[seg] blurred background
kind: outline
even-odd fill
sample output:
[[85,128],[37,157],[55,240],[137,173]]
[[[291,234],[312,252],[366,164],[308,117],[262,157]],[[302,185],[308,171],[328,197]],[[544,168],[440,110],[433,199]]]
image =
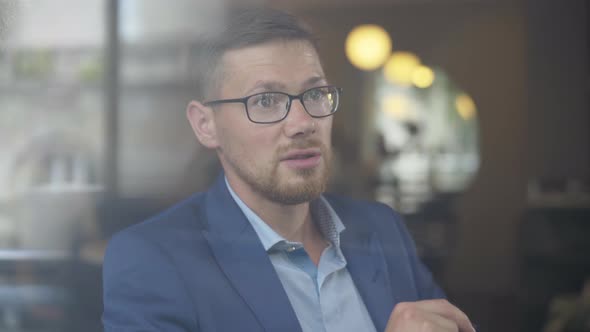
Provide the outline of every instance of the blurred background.
[[334,117],[334,147],[337,159],[330,189],[356,197],[380,200],[404,213],[420,254],[453,301],[477,323],[480,331],[590,331],[590,23],[590,2],[582,0],[320,0],[173,0],[0,0],[0,331],[101,331],[101,266],[104,247],[114,232],[151,216],[193,192],[206,189],[219,171],[214,155],[199,146],[183,114],[187,103],[193,98],[193,82],[203,36],[219,27],[230,7],[264,4],[289,11],[303,18],[318,34],[324,67],[331,82],[345,89],[340,112]]

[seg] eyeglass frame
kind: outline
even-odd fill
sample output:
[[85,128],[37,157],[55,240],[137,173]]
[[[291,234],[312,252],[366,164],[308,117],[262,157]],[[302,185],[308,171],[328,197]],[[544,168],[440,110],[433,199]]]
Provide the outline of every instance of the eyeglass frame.
[[[207,101],[202,104],[205,106],[212,106],[225,103],[242,103],[246,112],[247,117],[251,122],[259,124],[268,124],[277,123],[284,120],[289,115],[293,100],[299,100],[307,114],[313,118],[322,118],[331,116],[337,111],[340,104],[340,97],[342,93],[342,89],[333,85],[326,85],[311,88],[304,91],[297,95],[293,95],[280,91],[269,91],[261,92],[240,98],[226,99]],[[284,95],[289,98],[285,115],[281,118],[275,121],[265,122],[255,121],[251,119],[248,109],[248,100],[252,97],[270,93],[276,93]],[[302,98],[304,94],[316,89],[321,89],[324,88],[334,88],[338,97],[338,102],[331,113],[319,116],[313,115],[308,111]]]

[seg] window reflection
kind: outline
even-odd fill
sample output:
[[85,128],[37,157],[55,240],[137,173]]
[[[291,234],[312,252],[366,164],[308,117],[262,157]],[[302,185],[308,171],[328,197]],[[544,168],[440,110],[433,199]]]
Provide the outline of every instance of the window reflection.
[[194,73],[202,38],[219,27],[223,22],[227,5],[226,1],[209,1],[175,0],[173,9],[169,3],[157,0],[127,0],[120,2],[121,39],[120,72],[121,83],[118,120],[121,128],[118,148],[119,154],[118,174],[120,195],[127,198],[147,198],[172,202],[187,195],[191,192],[205,189],[217,173],[215,154],[198,145],[183,113],[188,102],[195,98]]
[[376,195],[378,199],[395,207],[405,213],[412,213],[417,211],[421,205],[432,200],[439,194],[459,192],[467,186],[477,171],[479,163],[476,108],[474,102],[452,82],[442,70],[435,69],[432,84],[422,88],[390,81],[378,73],[376,79],[376,87],[374,96],[376,108],[374,123],[377,133],[378,152],[380,160],[378,175],[379,184]]
[[94,204],[103,189],[102,153],[104,136],[102,76],[103,68],[104,0],[61,1],[58,7],[52,0],[2,2],[3,18],[9,19],[10,26],[1,37],[0,60],[0,202],[0,331],[63,331],[71,321],[72,307],[76,300],[72,290],[72,250],[81,237],[92,236],[94,229]]

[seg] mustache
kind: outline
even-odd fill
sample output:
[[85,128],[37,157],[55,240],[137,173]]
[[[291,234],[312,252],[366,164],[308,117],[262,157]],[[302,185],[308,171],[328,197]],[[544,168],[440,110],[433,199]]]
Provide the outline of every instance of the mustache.
[[281,155],[282,154],[295,149],[301,149],[318,148],[323,152],[327,151],[327,147],[320,140],[314,139],[306,139],[308,140],[296,141],[294,142],[285,146],[279,147],[277,150],[277,154]]

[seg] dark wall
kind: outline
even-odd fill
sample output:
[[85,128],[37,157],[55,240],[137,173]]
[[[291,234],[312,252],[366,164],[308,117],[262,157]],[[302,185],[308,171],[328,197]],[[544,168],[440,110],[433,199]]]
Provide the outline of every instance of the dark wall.
[[528,11],[528,38],[527,45],[529,57],[528,68],[529,72],[528,81],[529,103],[528,113],[529,123],[529,158],[528,163],[531,175],[541,177],[580,177],[588,179],[590,172],[590,111],[589,107],[590,81],[588,42],[588,1],[553,1],[547,0],[533,1],[529,0]]

